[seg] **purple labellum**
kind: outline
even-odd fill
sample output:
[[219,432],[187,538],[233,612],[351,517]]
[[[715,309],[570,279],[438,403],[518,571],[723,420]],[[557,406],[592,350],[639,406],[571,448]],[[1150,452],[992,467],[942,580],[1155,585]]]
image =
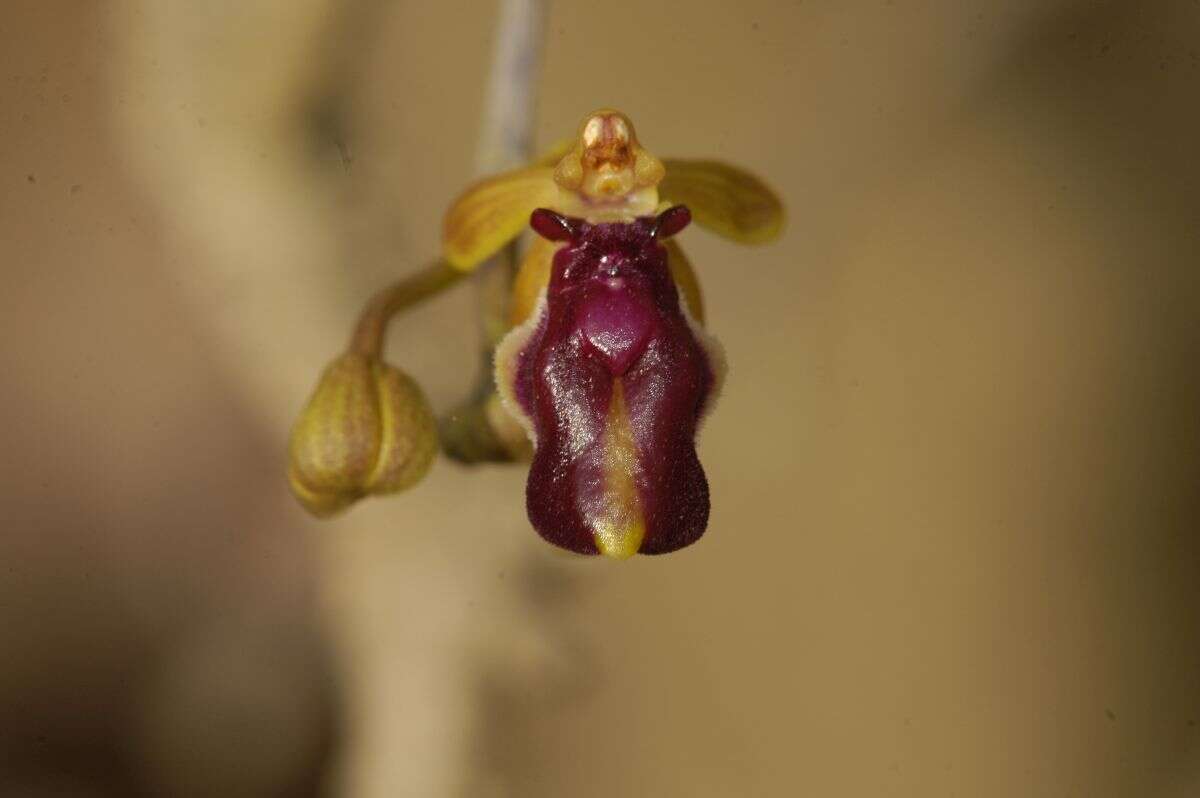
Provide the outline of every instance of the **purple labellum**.
[[660,214],[626,223],[589,223],[544,210],[534,211],[530,225],[544,237],[566,243],[554,256],[550,282],[531,319],[511,332],[497,350],[497,382],[508,408],[524,422],[536,447],[527,485],[527,510],[534,528],[549,542],[575,552],[623,557],[671,552],[695,542],[705,531],[709,510],[708,486],[693,443],[701,417],[708,409],[724,367],[718,345],[686,314],[668,268],[667,253],[660,240],[683,229],[691,219],[687,209],[679,205]]

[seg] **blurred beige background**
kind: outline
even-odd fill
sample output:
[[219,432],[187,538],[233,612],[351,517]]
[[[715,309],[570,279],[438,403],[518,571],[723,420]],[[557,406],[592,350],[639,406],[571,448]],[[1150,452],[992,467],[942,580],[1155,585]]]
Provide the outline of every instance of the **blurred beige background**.
[[[550,4],[537,125],[541,145],[557,140],[600,104],[624,109],[656,154],[723,157],[763,174],[785,195],[791,222],[781,243],[750,251],[692,229],[683,239],[705,283],[711,327],[728,349],[732,374],[701,443],[715,504],[707,538],[686,552],[617,564],[557,557],[526,526],[521,467],[468,469],[444,462],[411,494],[365,504],[332,523],[311,522],[289,498],[282,475],[285,431],[324,362],[341,348],[359,302],[436,251],[442,208],[470,178],[494,13],[493,4],[308,0],[205,3],[11,1],[0,12],[0,333],[3,529],[0,539],[0,795],[107,796],[1190,796],[1200,794],[1200,549],[1197,539],[1200,159],[1200,5],[1055,0]],[[388,351],[445,409],[465,394],[477,368],[473,295],[462,289],[397,322]]]

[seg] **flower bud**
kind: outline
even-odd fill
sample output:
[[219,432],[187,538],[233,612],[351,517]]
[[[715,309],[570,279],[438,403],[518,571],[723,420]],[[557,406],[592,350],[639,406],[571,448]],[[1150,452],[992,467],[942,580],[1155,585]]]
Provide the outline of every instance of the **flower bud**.
[[404,490],[419,481],[429,469],[437,450],[436,422],[418,383],[403,373],[365,354],[350,352],[335,360],[326,370],[293,429],[289,449],[289,484],[295,496],[307,510],[318,517],[331,515],[369,494],[386,494]]

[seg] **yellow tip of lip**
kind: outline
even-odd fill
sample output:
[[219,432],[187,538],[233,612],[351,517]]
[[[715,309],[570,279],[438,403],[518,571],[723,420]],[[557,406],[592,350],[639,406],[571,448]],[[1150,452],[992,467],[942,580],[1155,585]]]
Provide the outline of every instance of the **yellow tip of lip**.
[[609,557],[621,560],[630,558],[639,551],[646,532],[643,514],[634,479],[637,468],[635,447],[624,396],[622,381],[618,378],[614,382],[604,446],[606,450],[604,476],[606,500],[592,523],[594,542],[601,553]]
[[618,560],[628,559],[637,553],[639,549],[645,534],[644,526],[640,522],[636,522],[627,527],[607,527],[596,530],[594,537],[597,547],[603,555]]

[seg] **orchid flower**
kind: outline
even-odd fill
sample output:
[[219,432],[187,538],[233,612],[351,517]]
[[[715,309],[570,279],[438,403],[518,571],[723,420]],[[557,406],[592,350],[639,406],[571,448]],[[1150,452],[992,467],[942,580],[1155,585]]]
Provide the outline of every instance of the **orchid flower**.
[[[413,484],[429,467],[427,440],[436,433],[422,396],[381,364],[382,330],[391,314],[449,285],[504,249],[530,225],[536,234],[511,284],[506,334],[495,350],[495,393],[482,401],[480,419],[508,453],[519,452],[524,441],[532,457],[525,501],[532,526],[549,542],[574,552],[615,557],[672,552],[698,540],[707,525],[710,492],[694,446],[698,425],[712,407],[725,371],[722,348],[704,328],[703,299],[694,269],[673,237],[692,221],[734,241],[756,244],[774,239],[783,227],[783,208],[773,192],[749,173],[718,161],[660,160],[642,147],[628,116],[605,108],[585,117],[575,138],[529,166],[486,179],[467,189],[449,208],[444,222],[442,261],[376,298],[365,314],[346,359],[366,358],[362,375],[373,374],[380,396],[369,396],[366,375],[350,386],[345,366],[329,369],[293,432],[290,475],[294,493],[311,512],[333,512],[365,494],[394,492]],[[413,452],[410,464],[393,462],[399,450]],[[408,404],[395,404],[403,392]]]

